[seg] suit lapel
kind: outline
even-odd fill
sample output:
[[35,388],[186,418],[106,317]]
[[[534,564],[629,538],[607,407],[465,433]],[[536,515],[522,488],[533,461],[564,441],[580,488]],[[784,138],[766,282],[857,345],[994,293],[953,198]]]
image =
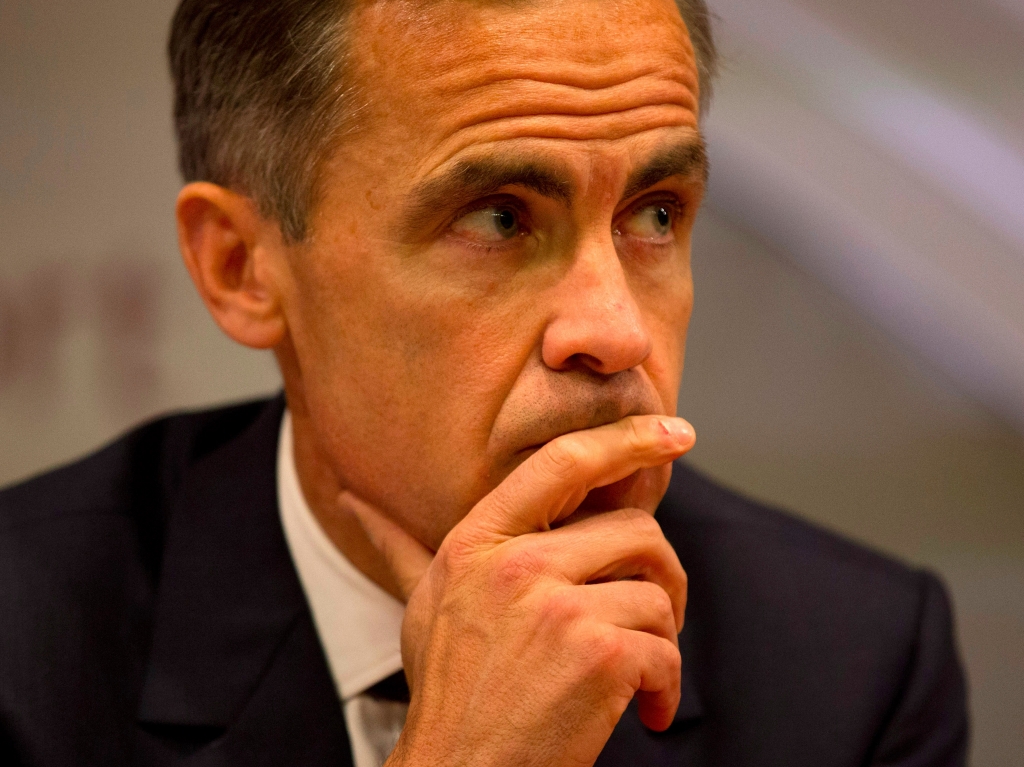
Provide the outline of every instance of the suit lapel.
[[195,463],[187,472],[169,518],[155,613],[152,647],[139,705],[139,758],[143,764],[249,765],[286,763],[290,765],[352,764],[342,712],[279,521],[276,484],[276,451],[284,398],[270,401],[248,429]]

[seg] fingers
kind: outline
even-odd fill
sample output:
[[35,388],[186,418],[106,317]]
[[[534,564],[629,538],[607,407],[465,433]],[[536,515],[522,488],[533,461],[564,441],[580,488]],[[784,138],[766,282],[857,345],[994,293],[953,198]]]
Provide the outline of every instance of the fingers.
[[632,644],[631,656],[635,659],[640,680],[636,696],[639,717],[646,726],[655,731],[665,731],[672,723],[680,702],[681,666],[681,657],[677,646],[662,638],[641,632],[629,632],[629,639]]
[[693,446],[696,438],[692,426],[682,419],[663,416],[633,416],[609,425],[563,435],[545,445],[522,464],[472,510],[460,526],[466,532],[474,530],[500,539],[548,529],[551,524],[571,514],[592,489],[617,482],[642,469],[664,465],[679,457]]
[[658,586],[649,582],[619,581],[583,586],[564,586],[545,595],[544,613],[550,629],[564,638],[574,625],[590,625],[596,629],[581,655],[595,658],[600,675],[626,683],[638,701],[642,721],[653,730],[664,730],[672,723],[680,697],[681,659],[672,607],[668,595]]
[[641,579],[664,593],[671,602],[677,634],[682,628],[687,596],[687,577],[675,551],[665,538],[658,523],[650,514],[635,508],[597,514],[547,532],[523,536],[505,544],[512,547],[531,546],[538,552],[542,560],[551,564],[552,569],[571,583],[580,584],[597,581],[609,581],[627,578]]
[[339,496],[339,504],[351,511],[357,518],[373,544],[383,555],[406,601],[408,600],[433,560],[434,554],[381,511],[352,494],[346,491]]
[[678,636],[672,603],[665,591],[655,584],[642,581],[616,581],[605,583],[566,587],[582,602],[581,609],[600,621],[631,631],[645,632],[664,639],[677,646]]

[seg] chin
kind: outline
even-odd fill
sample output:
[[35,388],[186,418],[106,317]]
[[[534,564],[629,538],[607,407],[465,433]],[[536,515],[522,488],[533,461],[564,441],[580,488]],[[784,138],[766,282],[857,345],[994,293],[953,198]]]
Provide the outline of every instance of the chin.
[[626,508],[638,508],[653,514],[665,493],[671,477],[672,465],[668,464],[664,466],[641,470],[617,482],[591,491],[580,506],[579,510],[589,512],[611,511]]

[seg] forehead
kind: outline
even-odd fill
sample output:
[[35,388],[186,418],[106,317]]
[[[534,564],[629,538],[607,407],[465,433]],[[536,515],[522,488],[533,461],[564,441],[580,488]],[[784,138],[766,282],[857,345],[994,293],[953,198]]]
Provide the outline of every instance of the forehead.
[[673,0],[537,0],[530,2],[491,0],[380,0],[364,4],[353,16],[352,52],[356,78],[367,94],[366,122],[381,143],[411,148],[409,158],[422,173],[482,147],[525,142],[591,144],[603,142],[648,142],[667,131],[697,133],[699,99],[697,70],[688,33]]

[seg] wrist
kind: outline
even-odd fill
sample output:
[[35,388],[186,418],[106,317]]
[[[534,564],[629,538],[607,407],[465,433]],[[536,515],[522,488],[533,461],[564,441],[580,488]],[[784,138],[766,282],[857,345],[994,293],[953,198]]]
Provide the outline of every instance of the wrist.
[[[411,727],[407,724],[390,756],[385,762],[384,767],[487,767],[500,764],[501,760],[493,759],[494,754],[486,755],[478,748],[462,743],[451,744],[439,735],[444,730],[440,727]],[[422,737],[418,734],[425,730]]]

